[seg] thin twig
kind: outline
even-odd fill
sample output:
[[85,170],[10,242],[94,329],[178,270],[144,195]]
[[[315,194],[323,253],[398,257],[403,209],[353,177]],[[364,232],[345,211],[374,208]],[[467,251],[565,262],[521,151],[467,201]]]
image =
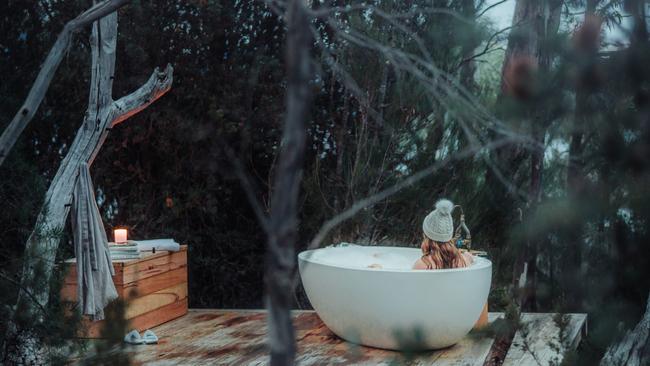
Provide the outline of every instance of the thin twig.
[[8,276],[2,271],[0,271],[0,277],[4,278],[6,280],[11,283],[19,289],[24,293],[27,294],[38,307],[45,316],[48,312],[47,311],[33,293],[19,282]]
[[269,221],[268,216],[264,211],[257,194],[258,190],[256,189],[251,176],[246,171],[241,161],[227,143],[223,139],[219,138],[218,139],[223,150],[235,169],[235,173],[239,180],[250,204],[257,218],[265,233],[269,234]]
[[482,16],[490,10],[508,1],[509,0],[501,0],[489,6],[484,9],[479,13],[476,16],[476,18],[480,18]]
[[357,201],[349,208],[326,221],[321,227],[309,244],[307,249],[313,249],[319,247],[322,242],[331,230],[340,224],[348,220],[361,210],[373,205],[399,192],[403,189],[416,183],[427,177],[451,162],[473,156],[482,150],[487,151],[504,146],[513,142],[510,138],[504,138],[484,146],[476,147],[470,147],[443,160],[435,163],[406,178],[398,183],[379,192],[373,195]]

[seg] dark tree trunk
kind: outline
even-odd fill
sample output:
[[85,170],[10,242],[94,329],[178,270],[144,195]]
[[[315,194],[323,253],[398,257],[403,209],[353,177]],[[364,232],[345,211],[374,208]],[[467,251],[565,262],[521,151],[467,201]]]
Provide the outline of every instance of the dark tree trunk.
[[[559,27],[561,4],[560,0],[543,1],[525,0],[517,0],[512,23],[513,27],[509,37],[502,70],[501,91],[497,101],[500,106],[512,106],[513,102],[524,107],[526,112],[513,121],[515,130],[528,130],[532,139],[536,142],[537,146],[529,150],[527,146],[516,144],[497,150],[495,156],[503,176],[514,181],[515,187],[523,184],[524,179],[519,169],[523,161],[530,160],[530,169],[528,175],[529,186],[527,199],[523,201],[513,192],[507,190],[499,195],[501,202],[507,202],[505,214],[512,216],[512,212],[520,210],[526,219],[534,216],[542,194],[543,164],[544,151],[543,147],[546,130],[550,120],[548,112],[539,101],[539,85],[536,79],[539,75],[549,72],[553,55],[549,47],[549,40],[556,35]],[[527,283],[521,303],[527,308],[535,309],[537,301],[536,296],[537,276],[536,265],[540,238],[529,238],[515,260],[513,271],[513,281],[517,281],[526,263],[528,268]],[[489,174],[490,185],[499,184],[494,178],[495,174]]]
[[272,365],[293,365],[296,349],[294,331],[291,319],[291,308],[293,300],[293,285],[292,280],[295,269],[295,247],[298,231],[298,202],[306,143],[306,123],[311,97],[309,82],[312,72],[310,52],[312,42],[309,17],[302,0],[292,0],[287,10],[286,19],[288,29],[286,51],[287,77],[286,112],[278,170],[275,176],[268,235],[265,280],[266,284],[269,327],[268,339]]
[[[584,150],[584,133],[586,125],[593,115],[594,109],[589,103],[590,97],[598,88],[597,82],[596,65],[598,60],[599,38],[601,27],[600,21],[595,16],[595,9],[600,0],[589,0],[586,5],[584,22],[574,37],[575,54],[578,67],[575,90],[576,94],[576,103],[573,128],[571,132],[567,173],[567,192],[569,197],[574,203],[574,207],[580,207],[586,204],[586,182],[583,156]],[[563,260],[565,270],[563,274],[565,285],[571,289],[572,296],[568,300],[568,306],[572,309],[579,309],[583,296],[580,283],[580,269],[582,265],[583,227],[580,222],[576,222],[568,238],[567,246],[569,253]]]

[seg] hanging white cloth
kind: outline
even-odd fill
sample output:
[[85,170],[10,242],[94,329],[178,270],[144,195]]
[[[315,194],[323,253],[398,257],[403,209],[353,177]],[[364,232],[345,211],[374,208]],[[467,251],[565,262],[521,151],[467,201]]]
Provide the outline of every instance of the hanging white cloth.
[[115,273],[109,254],[107,237],[96,201],[92,181],[87,163],[82,163],[74,189],[71,211],[72,226],[77,270],[77,290],[79,306],[83,315],[88,315],[94,320],[100,320],[104,318],[104,308],[113,300],[118,297],[112,278]]

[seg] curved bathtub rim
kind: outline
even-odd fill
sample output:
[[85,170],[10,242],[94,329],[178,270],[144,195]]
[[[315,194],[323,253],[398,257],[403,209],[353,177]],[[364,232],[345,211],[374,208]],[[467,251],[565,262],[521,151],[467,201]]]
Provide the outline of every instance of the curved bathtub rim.
[[[345,266],[340,264],[327,261],[319,261],[311,260],[311,256],[314,252],[329,249],[339,249],[339,247],[326,247],[302,251],[298,255],[298,259],[302,261],[306,264],[316,264],[326,266],[334,267],[347,270],[384,272],[407,273],[429,274],[436,273],[443,273],[479,270],[492,267],[492,263],[489,259],[476,256],[474,256],[475,262],[468,267],[441,269],[399,269],[391,268],[387,269],[383,268],[365,267],[359,267]],[[360,247],[369,248],[399,250],[420,250],[417,248],[392,246],[358,246]],[[340,247],[341,250],[347,247]]]

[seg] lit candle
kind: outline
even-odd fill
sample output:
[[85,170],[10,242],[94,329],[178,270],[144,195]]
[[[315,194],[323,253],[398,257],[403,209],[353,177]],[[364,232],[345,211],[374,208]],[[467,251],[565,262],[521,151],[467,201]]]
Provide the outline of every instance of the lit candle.
[[127,229],[114,229],[114,239],[115,243],[120,244],[126,243],[127,241]]

